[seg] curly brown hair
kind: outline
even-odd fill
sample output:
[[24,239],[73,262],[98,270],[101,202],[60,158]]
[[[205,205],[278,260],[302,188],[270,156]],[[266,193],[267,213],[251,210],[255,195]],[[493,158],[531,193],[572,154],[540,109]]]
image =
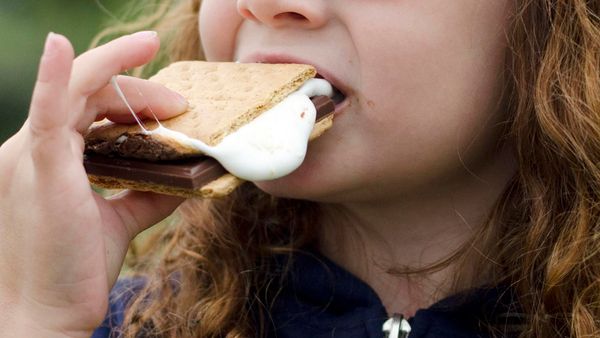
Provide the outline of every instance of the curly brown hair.
[[[517,294],[525,325],[519,328],[521,337],[600,337],[600,0],[515,0],[514,16],[507,34],[508,46],[506,61],[507,77],[503,101],[509,118],[504,139],[512,146],[520,166],[489,215],[488,221],[471,240],[485,243],[478,269],[484,276],[492,276],[493,284],[511,285]],[[315,227],[319,220],[319,205],[309,202],[274,198],[263,193],[251,185],[245,185],[225,200],[188,200],[179,210],[177,224],[164,230],[151,241],[151,248],[162,247],[139,257],[138,269],[147,282],[139,297],[130,304],[123,327],[125,338],[141,334],[164,337],[260,337],[267,322],[270,304],[283,277],[282,273],[274,273],[272,257],[277,254],[293,252],[317,241]],[[162,1],[158,11],[153,7],[153,15],[125,28],[136,29],[142,26],[154,26],[168,44],[166,56],[161,62],[202,58],[197,27],[200,0]],[[425,269],[434,270],[467,256],[472,246],[466,245],[447,259]],[[501,335],[507,327],[495,327],[495,332]]]

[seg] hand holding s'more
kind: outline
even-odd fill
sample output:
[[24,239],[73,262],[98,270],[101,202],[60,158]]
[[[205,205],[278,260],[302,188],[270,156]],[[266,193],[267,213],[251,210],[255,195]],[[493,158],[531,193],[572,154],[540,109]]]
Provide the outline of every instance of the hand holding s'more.
[[[150,81],[162,84],[185,97],[189,103],[188,110],[181,115],[165,121],[148,121],[127,125],[104,121],[92,125],[86,136],[86,149],[85,166],[92,183],[105,188],[126,188],[189,197],[221,197],[227,195],[243,182],[271,180],[287,175],[300,166],[306,154],[308,141],[319,136],[332,126],[334,106],[332,98],[336,91],[325,79],[315,78],[316,70],[311,65],[291,64],[264,64],[216,63],[196,61],[174,63],[157,73]],[[114,90],[122,94],[117,81],[113,81]]]
[[[10,337],[64,336],[64,332],[81,332],[88,337],[105,315],[108,293],[118,276],[130,241],[140,232],[168,216],[184,200],[177,197],[133,191],[125,191],[105,199],[91,189],[83,164],[84,142],[83,135],[94,120],[104,117],[134,124],[134,119],[110,84],[111,78],[123,70],[143,65],[150,61],[160,47],[156,32],[141,32],[119,38],[75,57],[73,47],[65,37],[57,34],[48,34],[27,120],[19,132],[0,146],[0,254],[0,302],[6,321],[0,322],[0,335]],[[138,89],[145,94],[144,98],[129,94],[129,103],[133,110],[140,113],[149,104],[159,119],[167,119],[185,111],[187,105],[181,96],[160,84],[130,77],[123,77],[118,81],[125,94],[136,93]]]

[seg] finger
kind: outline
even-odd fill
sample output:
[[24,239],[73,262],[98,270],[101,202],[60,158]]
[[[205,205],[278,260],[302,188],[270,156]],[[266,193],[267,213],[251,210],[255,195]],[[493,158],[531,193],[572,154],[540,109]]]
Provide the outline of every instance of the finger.
[[146,64],[152,59],[158,50],[159,46],[159,40],[156,32],[149,31],[145,31],[121,37],[101,46],[86,52],[78,57],[74,62],[71,89],[75,91],[81,96],[88,97],[108,84],[112,76],[120,73],[128,69]]
[[73,48],[68,40],[63,36],[54,33],[50,33],[47,38],[45,43],[44,52],[41,58],[38,75],[33,94],[30,109],[28,126],[35,136],[41,137],[56,134],[56,130],[67,127],[68,115],[67,103],[68,89],[74,54]]
[[[184,97],[160,84],[145,80],[132,77],[122,76],[118,76],[117,81],[130,106],[138,116],[150,118],[154,118],[153,113],[159,119],[163,120],[185,112],[187,108],[187,101]],[[86,111],[91,112],[90,116],[106,117],[111,120],[118,123],[133,123],[135,120],[131,112],[127,106],[119,96],[111,85],[108,85],[88,99]]]
[[81,133],[88,128],[90,119],[84,117],[86,100],[93,94],[109,84],[111,77],[118,74],[127,69],[148,63],[155,55],[159,47],[159,40],[155,32],[140,32],[135,34],[122,37],[112,41],[104,45],[86,52],[76,59],[73,66],[73,73],[70,84],[71,96],[70,101],[77,113],[72,116],[70,124]]
[[129,241],[133,239],[139,233],[162,220],[172,213],[184,200],[183,198],[157,194],[153,193],[127,190],[108,199],[108,200],[122,221],[129,236]]

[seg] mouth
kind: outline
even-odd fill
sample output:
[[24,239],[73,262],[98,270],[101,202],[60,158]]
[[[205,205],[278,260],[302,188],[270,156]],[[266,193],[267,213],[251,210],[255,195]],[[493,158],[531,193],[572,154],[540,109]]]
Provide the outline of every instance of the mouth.
[[349,96],[351,96],[352,90],[346,86],[334,75],[324,68],[305,59],[297,58],[289,55],[279,54],[269,54],[257,53],[241,59],[240,62],[270,63],[273,64],[277,63],[282,64],[290,63],[303,64],[309,64],[316,68],[317,72],[316,78],[327,80],[332,86],[334,92],[332,98],[336,107],[336,113],[338,113],[349,104]]
[[318,72],[315,78],[325,79],[326,80],[332,85],[333,91],[332,101],[335,103],[337,109],[338,105],[340,105],[345,101],[347,97],[344,93],[328,80],[320,74]]

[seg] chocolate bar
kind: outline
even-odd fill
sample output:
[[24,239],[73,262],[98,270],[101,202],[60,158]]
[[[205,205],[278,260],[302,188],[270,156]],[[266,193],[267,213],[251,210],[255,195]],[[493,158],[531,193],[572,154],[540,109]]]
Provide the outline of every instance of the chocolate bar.
[[[181,160],[156,162],[107,156],[87,152],[84,157],[84,167],[88,175],[113,178],[132,181],[143,182],[185,189],[195,190],[218,178],[228,172],[215,160],[205,156]],[[316,96],[311,99],[317,110],[317,122],[333,113],[335,106],[334,102],[327,96]]]
[[311,102],[312,101],[316,109],[316,121],[319,121],[330,114],[334,112],[335,108],[335,104],[332,99],[326,96],[316,96],[311,98]]
[[175,161],[166,161],[154,162],[141,160],[121,158],[95,154],[85,154],[84,159],[84,166],[87,173],[96,176],[107,176],[125,180],[145,182],[187,189],[197,189],[226,173],[226,170],[215,160],[206,156],[201,157]]

